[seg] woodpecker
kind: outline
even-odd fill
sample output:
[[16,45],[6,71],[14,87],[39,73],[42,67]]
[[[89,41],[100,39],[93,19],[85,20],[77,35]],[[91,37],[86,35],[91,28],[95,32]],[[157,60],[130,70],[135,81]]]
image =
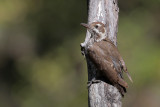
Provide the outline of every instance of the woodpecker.
[[[94,22],[90,24],[81,23],[81,25],[85,27],[91,34],[90,39],[87,43],[84,50],[84,54],[90,59],[95,66],[97,70],[98,73],[97,78],[102,76],[107,81],[118,89],[122,96],[124,96],[124,93],[126,93],[126,89],[128,86],[127,82],[124,81],[123,75],[123,71],[126,73],[131,82],[133,82],[131,77],[128,71],[124,61],[119,52],[117,48],[114,44],[110,39],[106,37],[106,31],[105,26],[103,23],[99,22]],[[92,81],[91,83],[93,83]]]

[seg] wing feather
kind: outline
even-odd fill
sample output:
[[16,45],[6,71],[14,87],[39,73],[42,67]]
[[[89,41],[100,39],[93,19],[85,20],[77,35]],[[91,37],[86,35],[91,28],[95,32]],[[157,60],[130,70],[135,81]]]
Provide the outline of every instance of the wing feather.
[[114,85],[117,84],[117,83],[126,88],[128,87],[127,83],[124,81],[120,75],[122,75],[119,69],[120,69],[119,65],[116,63],[115,62],[117,61],[112,61],[114,60],[110,57],[109,52],[106,47],[104,51],[104,47],[102,48],[99,46],[101,42],[98,42],[94,44],[88,49],[88,56],[95,65],[100,72],[102,72],[105,77]]

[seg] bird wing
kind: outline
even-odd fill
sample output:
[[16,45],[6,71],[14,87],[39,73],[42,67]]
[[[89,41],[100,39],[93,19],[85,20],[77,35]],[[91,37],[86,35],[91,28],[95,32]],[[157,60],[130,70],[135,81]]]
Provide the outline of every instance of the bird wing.
[[111,56],[110,57],[113,63],[115,69],[121,78],[123,79],[123,70],[121,68],[121,64],[120,66],[119,59],[118,61],[115,57]]
[[[105,50],[104,53],[105,51],[105,56],[106,54],[108,58],[109,57],[110,60],[113,64],[113,66],[117,73],[122,79],[123,77],[123,72],[119,59],[120,54],[119,53],[117,49],[114,45],[115,44],[110,43],[112,42],[104,41],[102,41],[96,44],[103,50]],[[106,45],[101,45],[104,44]]]
[[130,81],[133,82],[133,81],[128,71],[124,61],[120,54],[120,53],[115,45],[109,40],[105,40],[102,42],[106,42],[106,45],[105,46],[101,46],[101,48],[109,49],[108,50],[108,54],[109,54],[111,58],[113,63],[114,63],[114,68],[115,66],[116,70],[121,76],[123,79],[123,71],[126,73]]
[[118,72],[114,69],[116,69],[116,67],[118,67],[119,70],[119,68],[120,67],[116,66],[114,66],[118,64],[114,62],[111,58],[109,54],[108,48],[104,47],[103,47],[102,43],[103,44],[102,40],[101,42],[96,42],[91,46],[89,47],[87,53],[88,51],[88,56],[90,60],[94,63],[98,70],[100,70],[104,75],[113,85],[117,84],[117,83],[126,88],[128,87],[128,84],[120,77]]

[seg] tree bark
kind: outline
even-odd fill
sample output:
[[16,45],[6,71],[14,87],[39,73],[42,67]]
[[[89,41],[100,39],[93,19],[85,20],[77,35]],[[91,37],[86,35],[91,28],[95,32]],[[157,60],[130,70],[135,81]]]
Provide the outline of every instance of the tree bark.
[[[118,28],[117,30],[118,22],[118,15],[119,9],[117,4],[117,0],[87,0],[87,2],[88,8],[87,6],[88,12],[88,22],[89,24],[93,22],[103,22],[101,23],[105,24],[107,33],[106,35],[117,47],[117,36]],[[92,84],[88,89],[88,103],[89,107],[121,107],[121,95],[117,89],[117,88],[109,84],[102,81],[103,82]],[[94,78],[96,77],[96,68],[93,64],[88,58],[86,54],[87,65],[88,67],[88,81],[90,81]],[[84,42],[82,44],[81,42],[81,47],[83,47],[85,48],[87,42],[88,42],[91,35],[87,30],[87,32],[86,37]]]

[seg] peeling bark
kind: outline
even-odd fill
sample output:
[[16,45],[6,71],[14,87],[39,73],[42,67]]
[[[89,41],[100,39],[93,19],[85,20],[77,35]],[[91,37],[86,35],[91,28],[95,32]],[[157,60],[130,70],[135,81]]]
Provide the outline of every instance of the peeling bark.
[[[117,36],[118,28],[117,30],[118,22],[118,15],[119,9],[117,4],[117,0],[87,0],[88,8],[88,22],[89,24],[93,22],[101,22],[105,24],[107,33],[106,35],[117,47]],[[119,92],[116,87],[113,86],[102,81],[103,82],[97,83],[95,83],[90,86],[88,90],[88,100],[89,107],[121,107],[121,96]],[[96,68],[91,61],[87,58],[87,54],[86,53],[86,57],[88,69],[88,81],[90,81],[94,78],[96,77]],[[89,40],[91,34],[87,31],[86,37],[84,42],[82,44],[81,42],[81,47],[84,48]]]

